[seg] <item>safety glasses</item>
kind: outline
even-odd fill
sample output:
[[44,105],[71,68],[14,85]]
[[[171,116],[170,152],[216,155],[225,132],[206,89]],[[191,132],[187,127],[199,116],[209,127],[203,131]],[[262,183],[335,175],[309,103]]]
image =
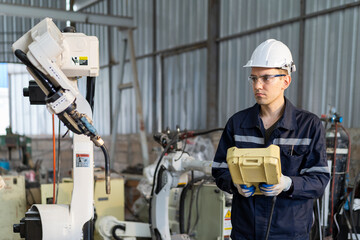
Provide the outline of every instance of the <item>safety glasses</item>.
[[250,75],[248,78],[249,83],[252,84],[254,84],[258,81],[256,80],[260,80],[260,83],[265,84],[267,84],[271,82],[272,80],[273,79],[277,77],[282,77],[287,75],[285,74],[278,74],[276,75],[265,75],[259,76],[259,77],[254,75]]

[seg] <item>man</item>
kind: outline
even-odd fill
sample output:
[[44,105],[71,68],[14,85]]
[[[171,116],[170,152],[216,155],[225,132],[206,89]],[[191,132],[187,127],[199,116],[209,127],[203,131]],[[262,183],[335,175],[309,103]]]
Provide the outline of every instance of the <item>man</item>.
[[[217,186],[222,190],[233,194],[232,211],[232,231],[231,236],[232,240],[245,239],[265,239],[272,203],[273,196],[277,196],[270,229],[269,239],[284,240],[294,239],[299,240],[308,239],[313,220],[312,212],[313,206],[313,199],[318,198],[322,195],[329,180],[329,173],[326,161],[326,152],[324,134],[324,129],[318,117],[313,114],[295,107],[289,100],[284,97],[284,92],[289,86],[291,82],[291,72],[296,71],[289,48],[281,42],[273,39],[269,39],[258,46],[253,53],[251,59],[244,67],[251,68],[251,73],[249,80],[252,85],[255,99],[257,103],[254,106],[234,114],[228,121],[220,140],[213,164],[212,173],[216,181]],[[255,187],[247,187],[243,185],[234,185],[226,161],[226,156],[228,148],[235,146],[239,148],[265,148],[271,144],[280,146],[281,168],[282,172],[279,184],[273,185],[260,184],[260,189],[263,195],[253,195]]]

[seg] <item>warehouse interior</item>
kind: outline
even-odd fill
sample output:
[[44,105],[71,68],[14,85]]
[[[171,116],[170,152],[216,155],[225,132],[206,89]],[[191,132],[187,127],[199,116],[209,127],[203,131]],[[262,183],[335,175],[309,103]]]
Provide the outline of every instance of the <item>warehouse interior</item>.
[[[40,0],[0,0],[0,115],[0,213],[0,240],[31,239],[187,239],[204,240],[237,239],[232,224],[232,209],[233,195],[219,188],[212,174],[212,164],[224,129],[230,117],[256,103],[251,84],[247,81],[251,70],[243,67],[252,56],[254,49],[268,39],[276,39],[285,44],[291,51],[296,70],[291,76],[291,83],[284,96],[295,106],[315,114],[322,122],[326,144],[326,158],[330,173],[329,183],[321,196],[313,199],[313,220],[308,233],[309,239],[360,239],[360,94],[360,81],[356,80],[360,72],[360,1],[356,0],[324,1],[320,0],[195,0],[64,0],[60,1]],[[56,50],[50,40],[39,43],[42,53],[61,51],[64,55],[91,42],[88,51],[92,57],[71,58],[68,70],[63,70],[53,58],[45,63],[29,55],[21,60],[15,52],[19,47],[26,53],[30,50],[30,39],[38,40],[43,31],[67,40]],[[49,96],[52,89],[60,89],[76,102],[60,111]],[[268,219],[269,240],[277,227]],[[82,63],[91,65],[88,70],[74,73]],[[55,75],[43,77],[46,66],[53,69]],[[259,174],[266,175],[270,171],[260,166]],[[44,79],[49,85],[39,86],[38,79]],[[264,154],[259,150],[254,156]],[[56,84],[50,82],[58,77]]]

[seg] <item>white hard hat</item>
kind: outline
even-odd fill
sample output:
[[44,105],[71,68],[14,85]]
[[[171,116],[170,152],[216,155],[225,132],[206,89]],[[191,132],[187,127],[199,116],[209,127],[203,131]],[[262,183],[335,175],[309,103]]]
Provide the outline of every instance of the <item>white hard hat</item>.
[[251,57],[247,64],[242,67],[255,67],[274,68],[278,68],[286,70],[287,69],[289,76],[291,72],[295,72],[296,70],[290,50],[285,44],[280,41],[273,39],[269,39],[259,45],[254,51]]

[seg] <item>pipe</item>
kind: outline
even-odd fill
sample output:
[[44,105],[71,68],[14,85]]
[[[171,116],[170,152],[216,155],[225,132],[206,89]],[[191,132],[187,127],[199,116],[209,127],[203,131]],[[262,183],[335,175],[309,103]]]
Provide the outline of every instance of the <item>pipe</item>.
[[106,194],[110,194],[111,189],[110,180],[110,164],[108,151],[105,145],[102,145],[100,148],[104,154],[105,160],[105,173],[106,189]]

